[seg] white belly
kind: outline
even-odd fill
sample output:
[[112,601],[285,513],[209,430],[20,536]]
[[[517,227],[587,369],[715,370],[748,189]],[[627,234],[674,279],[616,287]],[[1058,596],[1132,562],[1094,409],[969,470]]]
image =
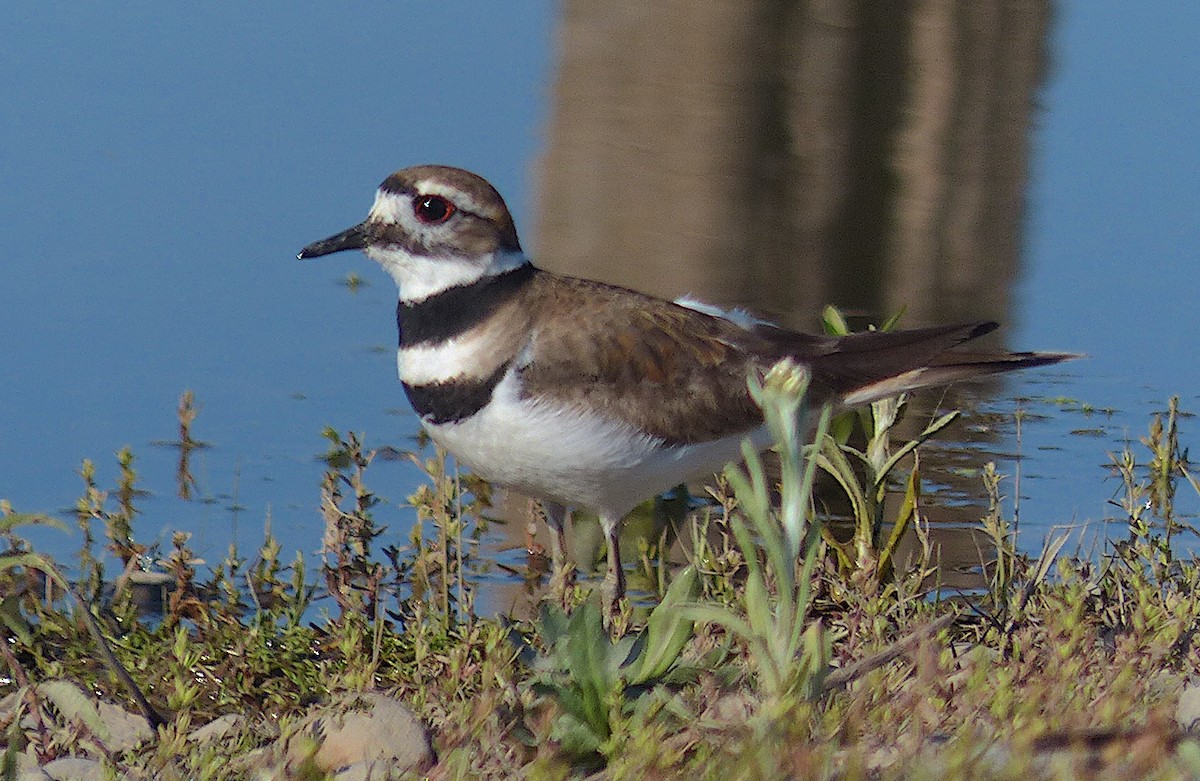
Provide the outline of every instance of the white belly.
[[[639,503],[692,477],[715,471],[739,456],[743,434],[709,442],[671,447],[625,423],[571,408],[518,398],[516,374],[510,371],[497,387],[491,402],[472,417],[459,422],[439,425],[425,424],[432,438],[475,473],[492,482],[540,498],[582,508],[619,519]],[[763,428],[752,433],[757,447],[766,446],[768,439]]]

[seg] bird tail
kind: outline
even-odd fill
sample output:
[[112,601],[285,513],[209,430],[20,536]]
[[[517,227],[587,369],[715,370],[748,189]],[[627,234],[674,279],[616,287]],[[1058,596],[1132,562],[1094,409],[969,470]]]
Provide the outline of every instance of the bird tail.
[[957,346],[994,331],[998,324],[988,321],[905,331],[856,333],[838,339],[810,358],[814,387],[822,389],[824,397],[834,399],[843,407],[854,407],[910,391],[1034,367],[1050,365],[1081,357],[1077,354],[1057,352],[973,352],[957,350]]
[[913,390],[949,385],[962,380],[968,380],[1023,369],[1049,365],[1082,357],[1078,354],[1050,352],[970,353],[951,352],[940,356],[934,365],[915,368],[856,388],[844,395],[844,404],[848,407],[858,406]]

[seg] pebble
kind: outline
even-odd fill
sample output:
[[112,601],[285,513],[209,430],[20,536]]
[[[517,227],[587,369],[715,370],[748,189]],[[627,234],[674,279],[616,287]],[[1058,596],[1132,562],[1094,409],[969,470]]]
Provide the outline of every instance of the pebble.
[[[266,757],[283,755],[289,767],[295,768],[309,758],[323,772],[333,774],[337,781],[364,781],[410,770],[428,770],[435,758],[426,728],[402,701],[378,692],[341,695],[310,713],[277,751],[258,750],[264,752],[253,764],[261,769],[271,762]],[[73,717],[93,722],[92,740],[102,740],[106,751],[118,754],[138,747],[153,737],[153,732],[144,718],[112,703],[98,702],[73,684],[53,682],[58,700],[81,715]],[[60,757],[39,767],[34,757],[21,754],[15,777],[19,781],[104,781],[106,777],[101,759],[89,756]],[[214,742],[245,727],[245,717],[228,713],[192,731],[187,739],[196,743]],[[17,705],[17,697],[10,695],[0,700],[0,714],[11,714]]]
[[245,722],[245,718],[237,714],[226,714],[194,730],[188,735],[188,739],[196,743],[207,743],[221,739],[241,728]]
[[398,699],[377,692],[343,695],[307,717],[287,743],[286,754],[290,766],[304,761],[312,740],[319,746],[313,758],[317,766],[325,772],[337,773],[339,781],[376,776],[384,767],[392,772],[430,767],[435,759],[426,729],[406,705]]
[[150,739],[154,734],[145,717],[128,711],[121,707],[101,700],[97,705],[100,716],[108,730],[108,737],[105,744],[109,751],[116,753],[131,749]]
[[1191,681],[1184,685],[1180,693],[1175,716],[1176,723],[1184,730],[1190,732],[1196,732],[1200,724],[1200,684]]
[[79,757],[63,757],[49,762],[41,767],[41,771],[55,781],[104,781],[105,775],[102,763],[98,760]]

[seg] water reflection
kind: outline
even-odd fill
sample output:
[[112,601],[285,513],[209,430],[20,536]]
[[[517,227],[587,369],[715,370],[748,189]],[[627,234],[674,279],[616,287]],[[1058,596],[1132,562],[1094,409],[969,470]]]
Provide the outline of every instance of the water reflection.
[[[1012,289],[1018,272],[1031,131],[1039,86],[1045,76],[1050,2],[959,3],[943,0],[879,3],[821,0],[802,2],[728,0],[682,5],[573,0],[563,4],[548,145],[540,170],[540,217],[535,242],[539,264],[556,271],[612,282],[671,298],[688,292],[716,304],[745,306],[795,328],[814,330],[821,307],[831,302],[866,321],[879,322],[903,307],[905,328],[983,318],[1012,322]],[[979,481],[960,461],[980,466],[987,456],[944,446],[929,451],[922,464],[960,500],[939,509],[938,520],[974,524],[981,513]],[[971,406],[1002,388],[997,383],[915,400],[901,435],[914,436],[939,407]],[[998,427],[962,422],[948,437],[974,451],[997,448]],[[979,553],[968,534],[948,535],[940,542],[951,569],[979,565]]]
[[813,329],[819,309],[828,302],[876,319],[906,306],[908,327],[979,318],[1007,319],[1018,258],[1032,114],[1043,74],[1049,3],[986,3],[730,2],[683,9],[622,2],[601,5],[567,2],[559,34],[559,61],[547,149],[539,176],[542,188],[537,243],[540,262],[555,270],[611,281],[670,297],[689,291],[716,303],[745,304],[792,327]]

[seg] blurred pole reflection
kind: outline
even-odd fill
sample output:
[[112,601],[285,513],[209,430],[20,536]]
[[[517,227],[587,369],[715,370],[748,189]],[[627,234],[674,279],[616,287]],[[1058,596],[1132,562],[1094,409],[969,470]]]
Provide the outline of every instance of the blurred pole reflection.
[[905,327],[978,318],[1008,319],[1010,290],[1017,270],[1031,122],[1044,65],[1050,2],[961,3],[954,0],[891,2],[713,0],[705,3],[568,2],[563,6],[558,38],[558,71],[541,182],[537,253],[541,264],[554,270],[613,282],[669,297],[689,292],[719,304],[741,304],[797,328],[814,329],[820,309],[829,302],[876,321],[905,306]]
[[[855,2],[849,0],[660,2],[564,0],[557,35],[557,70],[546,149],[540,172],[540,216],[534,243],[538,264],[555,271],[607,281],[671,298],[688,293],[720,305],[740,305],[797,329],[816,330],[821,309],[830,302],[874,324],[905,307],[902,328],[978,319],[1012,322],[1011,292],[1018,270],[1030,139],[1052,14],[1050,0]],[[931,448],[922,460],[924,474],[951,489],[957,500],[929,514],[934,520],[974,526],[981,514],[979,480],[953,468],[964,461],[978,468],[988,456]],[[970,403],[957,389],[914,402],[901,436],[915,436],[936,407]],[[956,551],[942,549],[943,562],[952,569],[979,564],[979,552],[967,533]],[[994,446],[1000,435],[978,424],[946,433],[959,442]]]

